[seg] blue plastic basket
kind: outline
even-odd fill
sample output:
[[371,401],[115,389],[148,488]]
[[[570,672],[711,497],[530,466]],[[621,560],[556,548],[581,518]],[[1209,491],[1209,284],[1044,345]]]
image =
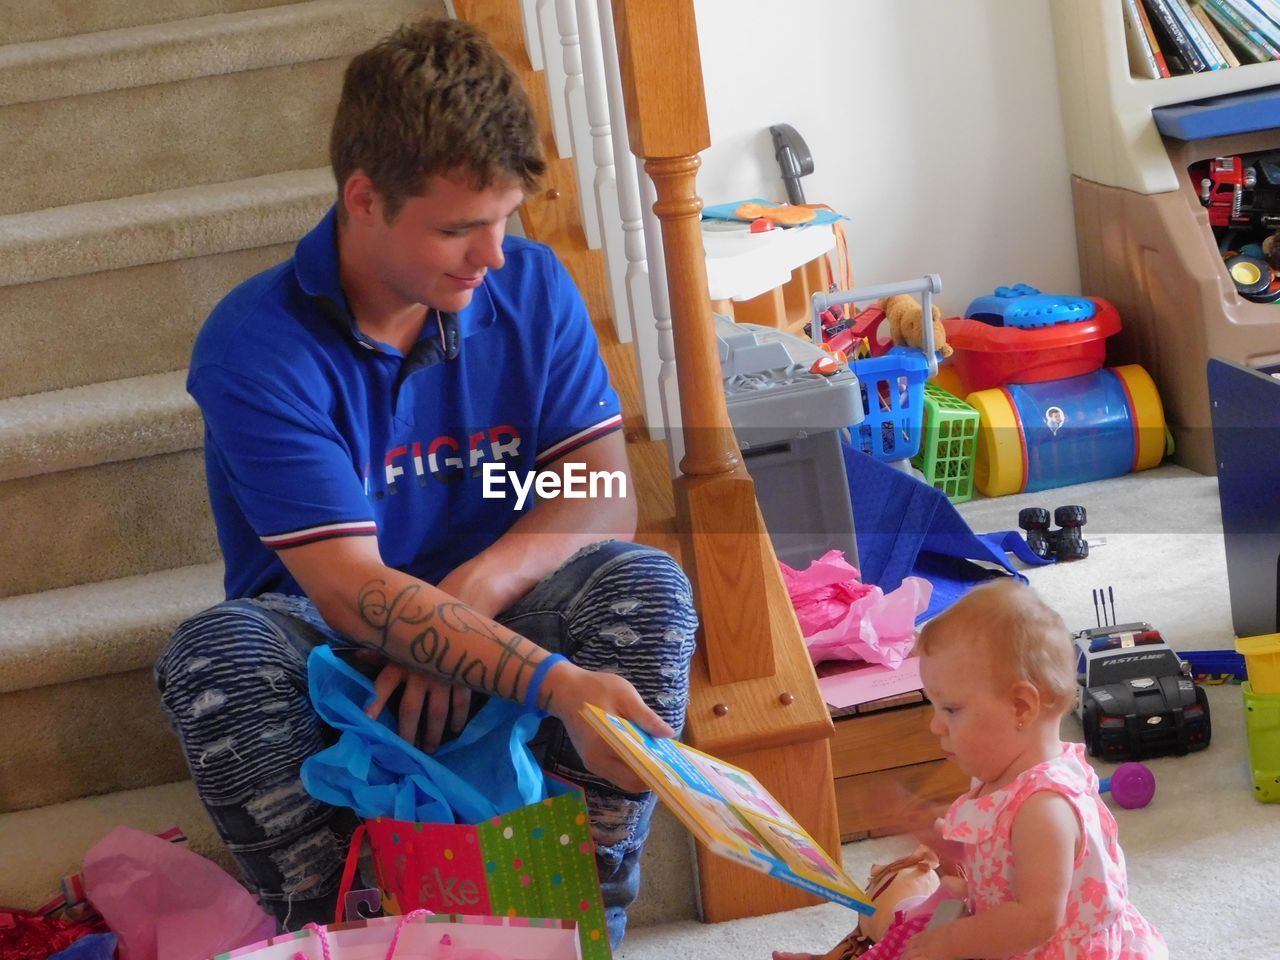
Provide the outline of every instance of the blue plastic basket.
[[855,361],[851,365],[861,384],[864,420],[853,427],[856,443],[863,451],[886,463],[914,457],[920,449],[924,404],[924,385],[929,375],[928,361],[921,351],[906,347],[895,347],[883,355]]

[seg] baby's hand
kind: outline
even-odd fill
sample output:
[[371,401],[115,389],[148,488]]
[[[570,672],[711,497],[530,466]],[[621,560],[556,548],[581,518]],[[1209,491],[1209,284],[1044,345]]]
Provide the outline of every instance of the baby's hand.
[[904,954],[904,960],[952,960],[952,955],[947,948],[948,946],[945,927],[933,929],[927,929],[916,935],[907,943]]

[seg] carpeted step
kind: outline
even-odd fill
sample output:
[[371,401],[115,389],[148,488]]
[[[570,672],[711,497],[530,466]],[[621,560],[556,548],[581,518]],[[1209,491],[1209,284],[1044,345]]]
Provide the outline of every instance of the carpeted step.
[[120,792],[0,815],[0,905],[29,909],[37,907],[58,895],[60,877],[81,870],[85,853],[117,826],[127,826],[153,833],[177,824],[189,838],[189,849],[231,869],[231,859],[197,797],[190,779],[162,785]]
[[196,409],[185,393],[183,375],[181,371],[0,401],[0,501],[5,505],[0,517],[0,598],[213,561],[218,555],[204,479],[201,423]]
[[186,768],[161,707],[151,674],[152,663],[179,622],[223,599],[221,563],[212,563],[0,600],[0,813],[36,807],[84,796],[169,782],[186,776]]
[[182,370],[0,400],[0,482],[27,477],[196,448],[201,445],[201,421],[198,408],[185,391],[186,370]]
[[428,0],[314,0],[306,2],[0,47],[0,156],[5,156],[8,188],[0,197],[0,215],[319,166],[327,160],[327,135],[347,61],[400,24],[440,5]]
[[327,166],[230,182],[0,217],[0,388],[0,398],[178,369],[186,365],[197,329],[215,303],[238,282],[291,254],[294,245],[334,200],[333,178]]
[[69,2],[32,3],[28,0],[0,0],[0,36],[8,43],[21,43],[129,27],[279,5],[300,0],[131,0],[127,4],[117,0],[77,0]]

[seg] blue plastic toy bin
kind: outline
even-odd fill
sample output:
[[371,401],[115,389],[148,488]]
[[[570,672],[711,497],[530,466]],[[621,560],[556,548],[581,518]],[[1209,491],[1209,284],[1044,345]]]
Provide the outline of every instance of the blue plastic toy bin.
[[928,359],[921,351],[899,346],[878,357],[857,360],[850,365],[860,381],[864,419],[854,427],[856,444],[864,452],[884,462],[891,462],[913,458],[919,451],[923,426],[924,386],[930,374]]
[[[852,361],[849,366],[859,379],[864,419],[851,427],[851,446],[886,463],[908,460],[917,454],[921,445],[924,409],[924,386],[927,379],[937,372],[933,322],[923,322],[923,350],[899,346],[880,356]],[[940,276],[932,273],[918,280],[840,291],[814,293],[811,299],[812,314],[810,329],[816,346],[823,345],[822,312],[834,306],[870,301],[901,294],[920,294],[922,318],[932,318],[932,297],[942,290]]]

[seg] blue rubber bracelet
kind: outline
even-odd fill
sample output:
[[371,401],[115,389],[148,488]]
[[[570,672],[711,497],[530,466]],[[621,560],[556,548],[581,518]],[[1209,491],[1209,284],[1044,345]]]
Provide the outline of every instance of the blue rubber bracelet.
[[568,662],[566,657],[556,653],[552,653],[538,664],[527,688],[524,700],[525,708],[531,711],[539,711],[537,698],[546,676],[550,669],[560,662]]

